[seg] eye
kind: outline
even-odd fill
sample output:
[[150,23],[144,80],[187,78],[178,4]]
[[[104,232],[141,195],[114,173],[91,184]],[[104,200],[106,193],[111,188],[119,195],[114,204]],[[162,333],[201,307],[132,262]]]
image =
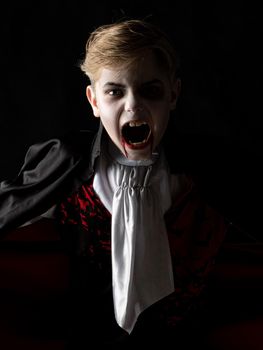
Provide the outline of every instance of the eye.
[[141,87],[140,92],[141,96],[148,99],[160,99],[163,97],[164,93],[162,86],[158,85],[148,85]]
[[114,88],[116,89],[110,89],[105,91],[105,94],[113,97],[119,97],[123,96],[123,91],[120,89],[118,88]]

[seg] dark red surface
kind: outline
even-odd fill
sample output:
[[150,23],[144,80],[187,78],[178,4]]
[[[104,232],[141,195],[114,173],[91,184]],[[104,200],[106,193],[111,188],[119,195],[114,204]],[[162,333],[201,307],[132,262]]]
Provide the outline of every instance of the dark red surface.
[[[30,350],[66,350],[67,328],[67,302],[69,282],[69,258],[62,248],[59,235],[51,220],[43,220],[32,225],[20,228],[9,233],[0,243],[0,350],[7,350],[25,349]],[[261,350],[263,346],[263,245],[259,243],[228,243],[224,245],[210,278],[204,316],[212,322],[204,323],[206,329],[203,334],[210,350]]]

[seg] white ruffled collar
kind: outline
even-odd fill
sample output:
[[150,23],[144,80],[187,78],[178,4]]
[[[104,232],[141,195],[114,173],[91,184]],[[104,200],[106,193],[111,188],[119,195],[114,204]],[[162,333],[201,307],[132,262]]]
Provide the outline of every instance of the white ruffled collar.
[[105,206],[112,214],[111,236],[112,252],[112,276],[113,294],[115,315],[117,323],[128,332],[131,332],[140,313],[154,303],[173,292],[174,288],[170,251],[164,219],[164,213],[169,209],[171,202],[170,173],[162,152],[154,154],[152,159],[144,161],[128,161],[112,143],[108,147],[102,146],[102,152],[97,160],[93,185],[95,191]]

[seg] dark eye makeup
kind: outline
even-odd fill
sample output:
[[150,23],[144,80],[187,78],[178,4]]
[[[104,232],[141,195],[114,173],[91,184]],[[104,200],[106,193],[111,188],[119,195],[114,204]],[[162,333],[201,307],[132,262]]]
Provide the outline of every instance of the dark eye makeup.
[[140,87],[139,92],[140,93],[142,97],[149,99],[160,99],[163,97],[164,93],[163,87],[160,85],[152,84],[154,85],[148,85]]

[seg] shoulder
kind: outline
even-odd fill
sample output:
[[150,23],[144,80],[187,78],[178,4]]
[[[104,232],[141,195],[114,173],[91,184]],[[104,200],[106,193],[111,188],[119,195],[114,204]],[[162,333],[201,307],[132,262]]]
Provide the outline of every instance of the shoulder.
[[90,166],[91,148],[93,140],[95,134],[89,132],[72,133],[60,138],[54,138],[34,144],[30,146],[25,156],[24,164],[18,174],[14,179],[4,181],[0,183],[0,228],[15,227],[45,212],[54,205],[61,196],[74,190],[83,180],[83,176],[89,176],[90,172]]
[[1,184],[1,190],[12,184],[22,185],[26,183],[34,182],[41,179],[54,174],[58,176],[78,166],[84,159],[86,160],[90,158],[91,148],[92,142],[96,133],[92,131],[75,131],[56,138],[50,139],[33,144],[29,147],[25,155],[24,162],[18,174],[15,179],[3,181]]

